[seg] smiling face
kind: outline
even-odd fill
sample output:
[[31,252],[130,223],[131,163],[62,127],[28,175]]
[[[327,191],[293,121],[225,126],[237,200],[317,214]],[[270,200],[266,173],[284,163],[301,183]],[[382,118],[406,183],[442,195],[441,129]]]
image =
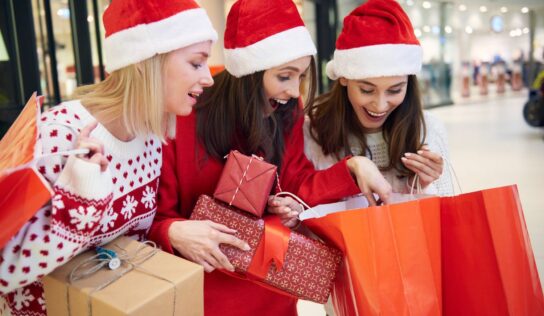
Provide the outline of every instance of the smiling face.
[[305,56],[285,64],[266,70],[263,76],[263,82],[265,97],[268,102],[266,103],[264,111],[264,116],[270,116],[279,106],[284,105],[290,100],[299,98],[300,94],[301,81],[306,77],[311,61],[311,56]]
[[171,52],[167,55],[164,66],[165,98],[166,112],[178,115],[189,115],[197,101],[198,96],[202,93],[204,88],[213,85],[213,81],[207,63],[208,57],[210,54],[212,41],[205,41],[181,48]]
[[408,82],[408,76],[392,76],[388,77],[370,78],[359,80],[351,80],[340,77],[340,84],[346,87],[349,100],[362,126],[370,132],[376,132],[381,130],[384,123],[392,112],[404,101],[406,94]]

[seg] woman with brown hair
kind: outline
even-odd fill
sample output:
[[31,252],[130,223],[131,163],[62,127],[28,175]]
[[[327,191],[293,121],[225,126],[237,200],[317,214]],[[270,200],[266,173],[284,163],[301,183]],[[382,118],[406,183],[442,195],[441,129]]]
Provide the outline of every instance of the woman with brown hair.
[[[296,299],[282,295],[245,280],[232,277],[214,269],[235,270],[218,246],[223,242],[245,250],[249,249],[248,244],[232,235],[236,232],[223,225],[208,221],[188,220],[199,196],[213,193],[225,162],[224,156],[234,149],[248,155],[255,154],[279,166],[279,179],[282,189],[296,194],[311,204],[330,202],[358,193],[362,189],[376,191],[386,200],[390,188],[375,166],[359,162],[361,157],[346,158],[326,171],[316,172],[303,153],[303,112],[299,102],[301,86],[308,78],[311,102],[314,87],[315,73],[312,56],[317,51],[296,7],[291,0],[239,0],[233,6],[228,16],[225,37],[225,71],[214,78],[214,88],[206,89],[200,97],[194,114],[187,117],[178,117],[177,138],[164,147],[162,176],[158,194],[159,202],[157,216],[148,236],[166,250],[205,266],[204,302],[206,315],[296,315]],[[288,198],[271,200],[268,211],[285,214],[295,213],[299,206]],[[358,179],[359,187],[355,181],[352,174]],[[295,223],[284,223],[291,226]]]
[[391,0],[371,0],[357,8],[345,18],[343,29],[337,41],[334,57],[327,65],[327,75],[336,81],[331,91],[319,97],[307,110],[308,118],[305,128],[305,153],[318,169],[325,169],[347,155],[364,155],[376,164],[392,187],[394,192],[406,193],[411,191],[412,185],[419,187],[426,193],[450,195],[454,192],[447,172],[443,174],[443,161],[448,155],[445,128],[433,115],[423,111],[416,76],[422,65],[422,51],[408,18],[398,3]]

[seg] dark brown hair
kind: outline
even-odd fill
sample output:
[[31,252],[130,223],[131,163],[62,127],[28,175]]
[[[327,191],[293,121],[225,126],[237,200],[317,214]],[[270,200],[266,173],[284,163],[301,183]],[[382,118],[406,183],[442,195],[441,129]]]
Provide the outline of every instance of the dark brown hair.
[[[281,105],[268,117],[263,117],[265,105],[269,102],[265,97],[263,83],[264,71],[237,78],[224,71],[214,77],[214,85],[204,91],[196,107],[197,121],[197,133],[198,139],[211,157],[221,159],[231,151],[235,149],[247,155],[256,154],[264,157],[266,161],[270,162],[280,167],[284,151],[284,137],[291,132],[295,122],[303,113],[297,99],[290,99],[286,105]],[[316,81],[315,63],[313,57],[305,80],[309,80],[309,86],[306,104],[311,104],[314,100]]]
[[[349,135],[353,135],[358,140],[364,156],[369,152],[366,141],[366,131],[359,121],[348,98],[347,89],[337,81],[329,92],[318,97],[315,103],[305,109],[310,118],[311,136],[322,148],[323,154],[327,155],[334,154],[339,160],[342,152],[346,155],[353,155],[348,139]],[[408,79],[406,96],[402,102],[389,116],[383,126],[383,134],[388,147],[390,162],[382,171],[396,169],[401,175],[410,176],[414,174],[401,164],[401,157],[407,152],[415,152],[420,149],[424,141],[426,132],[420,95],[416,75],[409,75]]]

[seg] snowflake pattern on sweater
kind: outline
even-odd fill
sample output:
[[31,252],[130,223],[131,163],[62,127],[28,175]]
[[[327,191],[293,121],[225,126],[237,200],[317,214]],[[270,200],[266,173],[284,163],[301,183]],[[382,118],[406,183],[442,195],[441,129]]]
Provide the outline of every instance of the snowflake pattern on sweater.
[[[104,144],[104,153],[110,164],[105,172],[101,172],[98,165],[73,157],[53,156],[45,157],[38,161],[36,168],[52,186],[54,195],[50,202],[38,211],[5,246],[0,253],[0,315],[29,316],[46,315],[44,295],[40,279],[76,255],[92,247],[106,243],[123,234],[143,241],[156,211],[156,195],[162,160],[162,144],[156,136],[140,136],[129,142],[119,141],[100,124],[91,132],[91,137],[98,139]],[[43,154],[67,151],[75,148],[78,135],[82,128],[96,119],[78,101],[70,101],[60,105],[43,114],[39,127]]]

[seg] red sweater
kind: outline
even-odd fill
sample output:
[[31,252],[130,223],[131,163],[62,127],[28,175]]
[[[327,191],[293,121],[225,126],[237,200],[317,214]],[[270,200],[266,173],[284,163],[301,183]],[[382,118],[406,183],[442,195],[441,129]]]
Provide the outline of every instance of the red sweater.
[[[175,253],[168,238],[168,229],[172,222],[186,219],[190,216],[198,197],[202,194],[212,195],[224,166],[224,162],[210,157],[207,158],[203,147],[198,141],[196,133],[196,117],[194,113],[187,117],[177,117],[177,137],[164,146],[162,172],[158,194],[158,211],[148,237],[159,244],[165,252]],[[286,136],[285,149],[280,176],[280,182],[282,189],[296,194],[311,205],[333,202],[343,197],[360,192],[347,167],[345,159],[326,170],[317,172],[304,155],[303,117],[295,125],[290,135]],[[234,278],[216,270],[205,275],[204,293],[205,311],[206,316],[217,315],[296,315],[296,300],[273,292],[250,282]]]

